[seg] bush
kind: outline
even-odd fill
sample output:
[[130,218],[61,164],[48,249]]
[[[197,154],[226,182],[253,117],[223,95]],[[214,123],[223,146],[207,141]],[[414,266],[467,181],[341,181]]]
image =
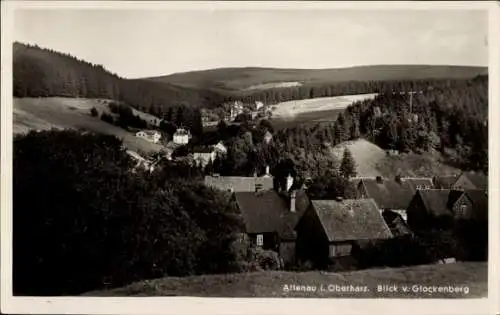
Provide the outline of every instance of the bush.
[[14,295],[71,295],[101,288],[106,285],[112,287],[124,285],[133,281],[165,276],[176,276],[233,271],[237,255],[231,246],[241,222],[235,206],[226,195],[203,186],[197,179],[182,174],[184,168],[176,172],[181,176],[172,178],[167,175],[177,165],[166,165],[159,174],[128,171],[133,164],[117,138],[105,135],[81,134],[76,131],[46,131],[16,138],[14,142],[13,224],[14,240],[13,267]]
[[92,117],[96,117],[98,116],[98,112],[96,108],[94,107],[92,107],[90,111]]
[[277,253],[271,250],[264,250],[259,247],[255,248],[251,248],[250,253],[250,261],[255,263],[259,270],[277,270],[281,269],[281,263],[279,257]]

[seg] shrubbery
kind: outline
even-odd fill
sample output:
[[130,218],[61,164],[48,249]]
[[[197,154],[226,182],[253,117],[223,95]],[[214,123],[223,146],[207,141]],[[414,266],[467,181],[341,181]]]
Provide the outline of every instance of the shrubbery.
[[120,141],[112,136],[84,134],[74,131],[47,131],[16,138],[14,142],[13,225],[14,230],[13,259],[14,295],[55,295],[76,294],[106,286],[119,286],[133,281],[156,277],[238,271],[238,254],[233,248],[232,243],[242,224],[235,206],[226,195],[206,187],[199,182],[197,176],[168,176],[175,173],[179,174],[185,171],[181,166],[165,164],[158,173],[129,172],[131,162]]

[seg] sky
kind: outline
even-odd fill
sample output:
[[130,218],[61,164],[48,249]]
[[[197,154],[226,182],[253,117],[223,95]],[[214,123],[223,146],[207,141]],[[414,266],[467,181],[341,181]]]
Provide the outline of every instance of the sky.
[[163,9],[159,10],[77,9],[18,9],[14,16],[14,40],[60,51],[96,64],[101,64],[107,69],[123,77],[130,78],[159,76],[174,73],[224,67],[339,68],[360,65],[391,64],[436,64],[482,66],[488,66],[488,48],[486,43],[488,28],[487,12],[466,10],[441,11],[405,10],[398,11],[322,10],[195,10]]

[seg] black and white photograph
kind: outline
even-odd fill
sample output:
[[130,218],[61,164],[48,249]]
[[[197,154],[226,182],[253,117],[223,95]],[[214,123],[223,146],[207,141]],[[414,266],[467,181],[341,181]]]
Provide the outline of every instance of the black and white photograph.
[[[499,86],[496,65],[498,38],[496,2],[423,4],[398,2],[349,3],[317,2],[147,2],[39,2],[7,1],[2,4],[2,38],[2,93],[2,311],[43,313],[48,311],[27,308],[31,300],[49,307],[73,297],[73,309],[59,308],[60,313],[128,314],[133,308],[99,312],[98,303],[124,298],[140,312],[154,304],[147,297],[162,298],[163,308],[182,301],[258,303],[282,303],[271,312],[296,313],[291,303],[305,302],[301,314],[317,302],[343,300],[353,307],[335,313],[358,311],[364,301],[403,303],[417,299],[423,303],[447,303],[463,313],[494,314],[496,287],[492,282],[492,264],[498,245],[498,213],[493,213],[498,187],[491,149],[494,96]],[[258,310],[235,305],[234,314],[258,314],[267,304],[258,304]],[[392,305],[391,311],[417,312],[413,307]],[[437,309],[429,305],[428,314],[451,313],[451,309]],[[479,307],[471,310],[457,306],[468,301]],[[151,313],[189,311],[159,308]]]

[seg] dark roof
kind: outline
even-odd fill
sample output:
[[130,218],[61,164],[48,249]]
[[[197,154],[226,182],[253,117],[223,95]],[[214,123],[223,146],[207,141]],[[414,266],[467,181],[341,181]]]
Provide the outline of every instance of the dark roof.
[[414,191],[406,181],[399,183],[395,180],[383,179],[382,183],[377,182],[376,178],[364,178],[360,180],[360,185],[364,185],[367,193],[367,197],[373,199],[379,208],[384,209],[406,209],[414,195]]
[[[415,194],[417,189],[430,189],[434,188],[434,184],[433,183],[432,178],[427,178],[421,177],[423,178],[402,178],[403,183],[406,183],[412,191],[412,195],[414,195]],[[422,186],[426,187],[424,188],[418,188]]]
[[477,189],[481,190],[488,189],[488,178],[484,173],[476,172],[466,172],[468,173],[463,173]]
[[279,234],[282,239],[294,239],[295,235],[294,228],[303,213],[308,207],[309,201],[305,193],[297,193],[296,200],[296,212],[290,211],[288,198],[281,196],[274,190],[269,191],[253,192],[235,192],[235,198],[242,215],[247,233],[262,233],[275,232]]
[[449,175],[447,176],[438,176],[434,178],[434,184],[435,188],[447,189],[451,189],[452,187],[458,179],[458,176],[456,175]]
[[193,148],[193,152],[196,153],[212,153],[214,151],[213,147],[209,146],[203,146],[199,145],[201,146],[196,146]]
[[205,176],[204,183],[208,186],[222,190],[227,191],[231,189],[235,192],[255,192],[256,188],[256,185],[261,184],[260,190],[269,190],[273,188],[273,177],[249,177],[227,176]]
[[487,190],[466,190],[465,192],[466,196],[470,199],[472,203],[473,215],[474,217],[482,219],[487,219],[488,215],[488,201]]
[[451,190],[447,189],[431,189],[429,190],[423,190],[417,191],[421,199],[427,212],[435,216],[447,215],[451,215],[450,205],[452,205],[449,198],[454,198],[458,199],[456,195],[450,194]]
[[387,224],[391,231],[394,236],[399,236],[404,235],[413,234],[411,230],[408,225],[399,213],[394,212],[394,211],[387,210],[382,213],[384,220]]
[[346,199],[340,202],[333,200],[312,200],[311,202],[316,212],[330,242],[336,241],[359,240],[371,240],[392,238],[392,233],[384,220],[373,199]]

